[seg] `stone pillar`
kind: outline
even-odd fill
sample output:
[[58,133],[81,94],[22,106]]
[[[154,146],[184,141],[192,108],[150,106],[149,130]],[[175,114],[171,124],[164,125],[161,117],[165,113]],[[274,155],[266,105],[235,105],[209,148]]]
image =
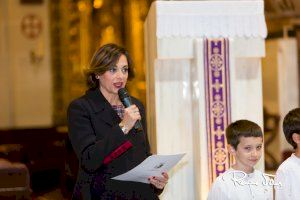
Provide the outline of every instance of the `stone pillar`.
[[[264,16],[263,1],[157,1],[152,4],[145,23],[145,34],[147,74],[146,72],[147,89],[148,127],[149,133],[155,140],[152,146],[156,145],[157,154],[165,154],[186,153],[185,157],[170,173],[170,180],[162,195],[162,199],[206,199],[209,188],[215,178],[229,168],[231,162],[226,147],[225,129],[229,122],[244,118],[254,121],[263,126],[262,107],[262,92],[261,59],[264,55],[264,39],[266,35],[266,26]],[[263,158],[258,164],[258,168],[263,169]]]

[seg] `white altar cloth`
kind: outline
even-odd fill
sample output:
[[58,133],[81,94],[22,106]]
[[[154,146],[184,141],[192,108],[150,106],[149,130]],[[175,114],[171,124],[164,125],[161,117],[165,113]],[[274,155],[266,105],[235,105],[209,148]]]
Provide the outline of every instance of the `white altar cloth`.
[[[156,34],[158,38],[171,37],[257,37],[266,38],[267,34],[267,31],[264,14],[264,2],[261,0],[233,1],[227,0],[229,1],[157,1],[151,5],[149,13],[156,13],[157,25]],[[151,11],[156,8],[156,12]]]

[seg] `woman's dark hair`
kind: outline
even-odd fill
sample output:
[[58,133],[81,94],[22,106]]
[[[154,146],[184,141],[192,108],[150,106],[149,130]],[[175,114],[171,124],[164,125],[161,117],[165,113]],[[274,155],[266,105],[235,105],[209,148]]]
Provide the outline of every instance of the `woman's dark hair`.
[[107,71],[113,66],[115,66],[119,59],[121,55],[123,55],[127,58],[128,66],[128,79],[130,80],[135,77],[134,76],[134,71],[131,57],[130,57],[128,52],[126,49],[115,44],[110,43],[100,47],[94,54],[92,58],[88,69],[87,69],[85,75],[86,73],[87,84],[90,89],[95,89],[99,87],[99,81],[100,80],[96,79],[96,75],[101,75],[105,73]]
[[229,144],[236,149],[240,141],[240,137],[263,137],[263,134],[261,129],[259,125],[251,121],[247,120],[243,119],[245,120],[239,120],[232,123],[226,128],[226,135],[227,143]]
[[293,133],[300,134],[300,108],[296,108],[292,110],[284,117],[283,124],[283,131],[285,135],[287,142],[291,144],[295,150],[297,148],[297,144],[294,141],[292,137]]

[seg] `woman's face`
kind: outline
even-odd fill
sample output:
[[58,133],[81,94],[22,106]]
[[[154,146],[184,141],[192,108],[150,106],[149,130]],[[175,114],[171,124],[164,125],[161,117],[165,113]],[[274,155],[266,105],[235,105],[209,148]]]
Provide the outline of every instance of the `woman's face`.
[[104,74],[100,75],[99,81],[100,89],[103,95],[106,97],[113,95],[118,95],[118,91],[120,88],[124,88],[127,82],[128,76],[128,63],[127,59],[125,55],[121,55],[115,66],[111,66],[111,68],[107,71]]

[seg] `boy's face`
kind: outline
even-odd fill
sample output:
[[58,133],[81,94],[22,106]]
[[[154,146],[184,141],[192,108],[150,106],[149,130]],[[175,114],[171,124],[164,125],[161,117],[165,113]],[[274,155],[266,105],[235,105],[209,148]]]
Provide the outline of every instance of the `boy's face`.
[[262,137],[243,137],[243,136],[239,138],[239,143],[236,149],[235,150],[232,146],[230,151],[233,156],[234,156],[236,161],[235,168],[236,170],[240,170],[246,172],[251,172],[253,169],[254,165],[258,162],[261,157],[262,153],[262,149],[263,141]]

